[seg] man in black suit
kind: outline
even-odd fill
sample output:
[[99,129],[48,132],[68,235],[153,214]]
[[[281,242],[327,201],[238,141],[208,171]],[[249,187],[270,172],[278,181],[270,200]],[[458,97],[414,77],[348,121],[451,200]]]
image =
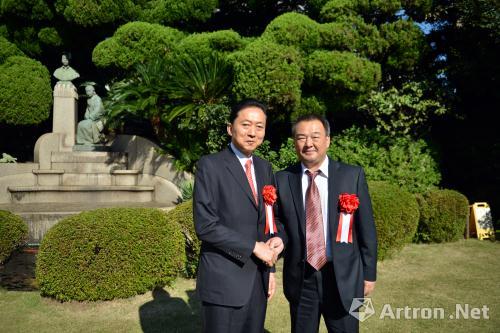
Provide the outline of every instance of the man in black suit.
[[[254,100],[247,100],[233,107],[227,130],[231,138],[231,144],[224,150],[218,153],[202,157],[198,164],[195,178],[193,207],[195,228],[198,236],[202,242],[197,280],[197,291],[202,303],[202,319],[203,331],[213,333],[228,332],[263,332],[267,301],[274,294],[275,288],[274,272],[270,273],[279,253],[283,250],[282,227],[277,220],[275,226],[266,216],[262,194],[262,190],[265,185],[275,185],[271,166],[268,162],[252,154],[264,139],[266,123],[266,106]],[[267,222],[274,231],[274,235],[265,233]]]
[[330,142],[330,130],[328,122],[325,118],[315,115],[307,115],[299,118],[292,128],[292,133],[297,154],[301,162],[277,173],[276,180],[278,191],[278,211],[288,239],[284,256],[284,293],[289,302],[292,322],[292,332],[305,333],[318,331],[320,317],[322,314],[329,332],[359,332],[359,321],[348,313],[353,299],[369,295],[374,289],[376,277],[377,247],[376,234],[372,211],[371,202],[363,169],[332,160],[326,155]]

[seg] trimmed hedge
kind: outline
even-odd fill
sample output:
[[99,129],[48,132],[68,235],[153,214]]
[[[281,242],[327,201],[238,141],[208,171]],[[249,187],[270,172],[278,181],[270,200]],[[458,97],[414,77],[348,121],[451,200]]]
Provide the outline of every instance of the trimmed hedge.
[[0,67],[0,123],[4,123],[12,125],[32,125],[37,124],[45,120],[49,117],[52,103],[52,91],[49,73],[46,67],[37,61],[23,56],[10,56]]
[[185,261],[184,240],[180,227],[177,223],[168,220],[165,213],[157,209],[139,208],[108,208],[84,212],[61,221],[48,231],[41,244],[36,266],[36,276],[42,296],[50,296],[62,301],[75,300],[106,300],[129,297],[150,290],[156,286],[171,283],[183,268]]
[[157,24],[153,24],[142,22],[130,22],[119,27],[112,37],[106,39],[98,44],[94,49],[92,55],[92,60],[97,67],[112,67],[124,69],[128,69],[137,64],[159,57],[163,57],[167,58],[180,41],[185,37],[184,33],[176,29]]
[[196,277],[199,259],[199,255],[201,246],[201,242],[198,238],[194,227],[193,214],[193,203],[191,199],[180,204],[166,214],[168,220],[179,224],[185,239],[185,246],[186,258],[185,273],[186,277],[191,278]]
[[0,263],[3,263],[17,247],[22,245],[26,242],[28,235],[28,230],[27,226],[23,220],[18,216],[7,211],[0,210]]
[[9,57],[14,56],[24,56],[24,53],[13,43],[12,43],[5,38],[1,36],[0,37],[0,65],[4,63]]
[[245,49],[234,53],[228,57],[233,66],[234,70],[234,80],[232,89],[236,99],[242,99],[251,97],[261,100],[269,105],[272,110],[283,108],[289,110],[293,109],[300,104],[301,92],[301,86],[303,79],[303,73],[301,69],[302,64],[302,60],[298,51],[293,47],[278,44],[262,39],[259,39],[247,45]]
[[422,195],[417,195],[417,199],[420,209],[420,218],[416,240],[426,242],[434,242],[439,243],[444,242],[457,241],[463,237],[467,221],[469,206],[468,199],[462,194],[454,190],[442,189],[433,189]]
[[262,35],[262,38],[270,40],[279,44],[298,47],[299,48],[306,52],[310,51],[319,47],[321,39],[320,40],[319,24],[305,15],[292,12],[288,12],[277,17],[267,25],[266,29]]
[[378,241],[378,259],[382,260],[389,257],[403,248],[404,245],[411,242],[417,230],[419,219],[419,208],[415,196],[394,185],[381,181],[372,181],[368,183],[372,201],[373,211],[376,226]]

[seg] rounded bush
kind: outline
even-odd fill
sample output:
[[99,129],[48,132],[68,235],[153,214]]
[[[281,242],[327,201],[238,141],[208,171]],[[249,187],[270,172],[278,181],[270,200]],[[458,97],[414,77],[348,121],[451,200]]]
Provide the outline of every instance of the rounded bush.
[[131,22],[119,27],[112,37],[106,39],[98,44],[94,49],[92,55],[92,61],[99,67],[114,67],[124,69],[128,69],[137,64],[142,63],[149,59],[153,59],[157,57],[168,57],[176,46],[184,37],[184,33],[173,28],[167,27],[157,24],[153,24],[142,22]]
[[372,89],[376,88],[381,78],[381,68],[379,64],[358,56],[350,52],[328,51],[315,51],[307,59],[305,71],[306,80],[310,86],[322,88],[327,91],[341,95],[347,93],[354,93],[355,95],[368,93]]
[[186,269],[185,271],[186,277],[191,278],[195,277],[197,272],[201,242],[198,238],[194,227],[193,214],[193,203],[191,199],[178,205],[172,210],[167,213],[167,218],[168,220],[179,224],[185,239],[185,249],[187,261],[186,262]]
[[404,245],[411,242],[417,230],[419,219],[419,208],[415,197],[410,193],[403,190],[397,186],[381,181],[370,181],[368,185],[371,197],[378,241],[378,259],[382,260],[389,257],[403,248]]
[[49,230],[42,241],[37,259],[36,270],[36,277],[42,295],[50,296],[62,301],[75,300],[106,300],[129,297],[150,290],[156,286],[168,284],[182,271],[185,263],[184,239],[179,224],[168,220],[165,213],[157,209],[139,208],[106,208],[84,212],[64,219]]
[[25,54],[13,43],[12,43],[5,38],[1,36],[0,37],[0,65],[4,63],[9,57],[14,56],[22,56]]
[[190,57],[201,57],[199,58],[209,57],[211,53],[216,52],[226,53],[236,51],[244,47],[245,43],[241,37],[237,32],[230,30],[219,30],[221,31],[197,33],[192,34],[183,39],[175,50],[176,55],[181,57],[186,55]]
[[433,189],[422,195],[418,195],[417,199],[420,209],[420,218],[418,230],[418,236],[417,240],[427,242],[435,242],[437,243],[455,241],[463,238],[464,233],[467,221],[467,217],[469,209],[469,204],[467,198],[462,194],[454,190],[442,189]]
[[52,92],[49,73],[46,67],[39,62],[30,58],[19,56],[13,56],[8,58],[4,64],[0,65],[0,122],[15,125],[30,125],[37,124],[45,120],[49,117],[52,103]]
[[266,40],[259,39],[249,44],[246,48],[231,55],[229,60],[233,63],[234,74],[233,89],[236,99],[256,98],[268,104],[272,109],[283,108],[290,110],[294,108],[300,103],[301,89],[301,85],[303,78],[303,73],[301,69],[302,62],[299,53],[295,48],[274,43]]
[[18,216],[7,211],[0,210],[0,263],[3,263],[17,247],[22,245],[26,242],[28,235],[28,230],[27,226],[23,220]]
[[62,39],[56,29],[51,27],[45,27],[47,28],[43,28],[38,32],[38,36],[39,40],[45,44],[53,46],[61,46],[63,43]]
[[280,15],[268,24],[262,36],[263,38],[268,39],[279,44],[298,47],[306,52],[317,48],[320,44],[320,34],[319,29],[320,25],[315,21],[310,19],[307,15],[291,12]]

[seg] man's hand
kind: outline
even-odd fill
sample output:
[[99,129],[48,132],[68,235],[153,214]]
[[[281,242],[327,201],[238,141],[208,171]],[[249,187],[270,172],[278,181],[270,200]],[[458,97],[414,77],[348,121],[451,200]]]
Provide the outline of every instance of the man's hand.
[[253,252],[257,258],[258,258],[263,261],[266,265],[270,267],[273,266],[277,259],[277,255],[275,251],[274,251],[267,245],[263,242],[256,242]]
[[364,284],[364,295],[365,297],[370,295],[374,290],[375,286],[375,281],[366,281],[365,279]]
[[266,243],[269,247],[274,250],[277,256],[283,251],[284,247],[284,245],[282,239],[279,237],[271,237]]
[[271,272],[269,276],[268,296],[268,300],[269,302],[272,298],[275,292],[276,288],[275,273],[273,272]]

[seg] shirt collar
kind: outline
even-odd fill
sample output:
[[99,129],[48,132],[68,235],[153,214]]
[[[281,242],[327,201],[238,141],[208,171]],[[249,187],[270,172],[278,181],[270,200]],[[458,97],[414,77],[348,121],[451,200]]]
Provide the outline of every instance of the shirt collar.
[[[329,159],[327,155],[324,160],[320,166],[318,170],[322,172],[320,174],[324,175],[328,179]],[[302,173],[303,174],[308,170],[303,163],[301,163]]]
[[242,164],[248,160],[248,159],[252,160],[252,164],[253,162],[252,156],[248,157],[241,152],[241,151],[237,149],[235,145],[231,142],[230,145],[231,148],[235,154]]

